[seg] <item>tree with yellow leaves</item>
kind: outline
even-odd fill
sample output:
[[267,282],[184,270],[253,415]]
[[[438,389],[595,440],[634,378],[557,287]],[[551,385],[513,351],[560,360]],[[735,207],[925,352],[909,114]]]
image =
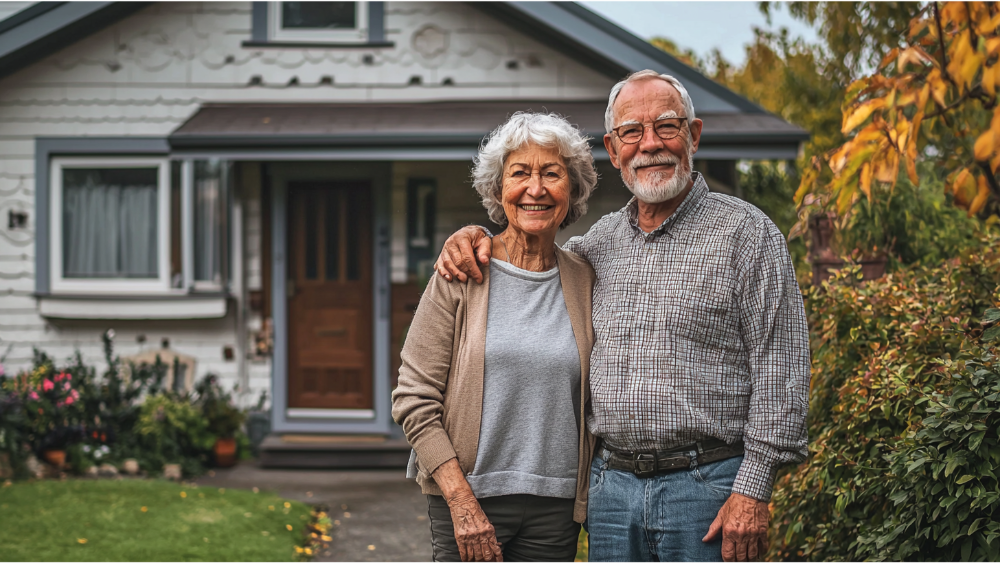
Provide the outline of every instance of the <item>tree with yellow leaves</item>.
[[893,190],[901,173],[905,173],[914,184],[918,184],[917,161],[932,158],[955,204],[972,214],[997,213],[1000,189],[996,174],[1000,168],[1000,108],[997,95],[1000,80],[1000,3],[928,3],[912,18],[904,39],[884,56],[874,73],[853,82],[846,92],[841,131],[848,138],[841,146],[813,159],[804,169],[795,200],[799,210],[799,221],[790,236],[804,234],[810,214],[833,210],[845,226],[861,196],[870,201],[886,190],[873,190],[874,185]]

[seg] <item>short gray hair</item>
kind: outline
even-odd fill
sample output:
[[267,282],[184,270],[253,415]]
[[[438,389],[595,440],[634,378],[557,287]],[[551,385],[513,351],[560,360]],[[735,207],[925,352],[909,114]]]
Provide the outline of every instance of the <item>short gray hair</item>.
[[511,153],[531,143],[544,147],[556,147],[565,163],[571,185],[569,209],[559,228],[564,228],[573,223],[586,213],[588,200],[597,184],[598,178],[588,138],[561,116],[551,113],[517,112],[485,138],[474,161],[473,172],[473,186],[479,194],[491,220],[496,224],[506,227],[507,221],[501,198],[504,162]]
[[640,80],[650,78],[662,79],[670,84],[677,90],[681,97],[684,110],[689,121],[695,119],[695,112],[692,100],[686,89],[677,79],[670,75],[662,74],[649,69],[632,73],[613,87],[610,94],[605,116],[605,124],[606,132],[610,134],[615,125],[614,116],[614,104],[620,92],[626,84]]

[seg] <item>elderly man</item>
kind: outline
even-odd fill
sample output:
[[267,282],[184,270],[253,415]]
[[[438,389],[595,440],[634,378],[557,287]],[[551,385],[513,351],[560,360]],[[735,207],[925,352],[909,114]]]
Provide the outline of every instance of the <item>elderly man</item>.
[[[635,197],[621,210],[601,218],[585,236],[573,238],[563,247],[588,259],[597,273],[593,305],[596,342],[592,353],[588,425],[601,442],[592,464],[588,518],[591,561],[757,560],[767,552],[768,504],[776,470],[783,464],[800,462],[808,452],[805,422],[810,370],[807,331],[803,303],[783,235],[761,211],[744,201],[709,191],[703,177],[691,169],[703,127],[686,90],[675,78],[646,70],[631,75],[612,89],[606,114],[604,144],[615,167]],[[446,278],[482,280],[476,261],[488,263],[489,242],[482,228],[466,227],[448,239],[436,268]]]

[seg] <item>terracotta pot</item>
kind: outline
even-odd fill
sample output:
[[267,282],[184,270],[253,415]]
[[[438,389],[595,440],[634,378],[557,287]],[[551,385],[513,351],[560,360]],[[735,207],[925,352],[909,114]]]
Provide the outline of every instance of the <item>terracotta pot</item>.
[[62,468],[65,464],[66,452],[63,450],[46,450],[42,452],[44,460],[58,469]]
[[214,446],[215,463],[217,467],[233,467],[236,463],[236,442],[234,438],[218,438]]

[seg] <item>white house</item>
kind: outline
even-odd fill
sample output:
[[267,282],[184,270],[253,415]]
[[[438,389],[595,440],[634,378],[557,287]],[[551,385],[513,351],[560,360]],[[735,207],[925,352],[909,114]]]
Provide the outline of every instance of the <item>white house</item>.
[[583,232],[601,215],[619,208],[629,197],[600,142],[609,88],[630,71],[650,68],[675,75],[687,85],[705,127],[696,164],[714,189],[739,194],[734,163],[739,159],[793,159],[806,134],[577,4],[550,2],[0,2],[0,353],[9,372],[29,364],[34,346],[62,359],[79,349],[90,363],[101,364],[100,334],[113,327],[117,352],[127,357],[157,350],[186,357],[192,370],[178,385],[209,372],[238,387],[240,400],[250,404],[263,389],[269,391],[274,435],[266,443],[264,463],[329,465],[381,462],[399,455],[401,434],[388,416],[401,342],[431,262],[448,234],[466,223],[489,223],[468,181],[470,162],[482,137],[516,110],[547,110],[563,114],[592,136],[602,178],[587,216],[562,236]]

